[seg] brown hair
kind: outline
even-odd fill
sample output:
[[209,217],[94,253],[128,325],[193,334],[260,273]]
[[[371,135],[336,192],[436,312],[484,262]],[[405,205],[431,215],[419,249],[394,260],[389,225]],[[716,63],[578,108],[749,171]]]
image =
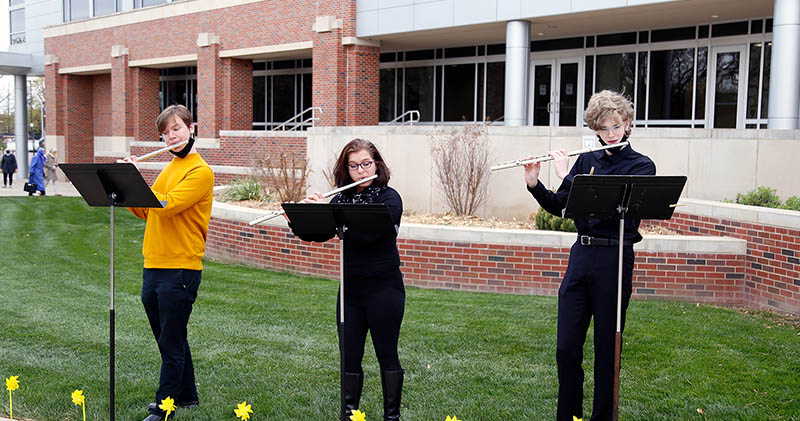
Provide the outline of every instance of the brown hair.
[[[617,117],[624,123],[632,122],[633,118],[633,106],[630,100],[618,93],[608,90],[603,91],[593,94],[590,99],[583,117],[589,128],[596,131],[602,129],[601,124],[604,119],[611,117]],[[628,127],[625,134],[630,137],[630,127]]]
[[376,167],[376,174],[379,176],[373,181],[372,185],[377,186],[383,186],[387,185],[390,178],[390,172],[381,155],[373,143],[367,140],[358,138],[352,140],[345,145],[340,154],[334,167],[333,171],[336,187],[341,187],[354,181],[351,177],[348,168],[348,162],[349,154],[363,150],[367,151],[370,155]]
[[184,105],[174,104],[176,105],[171,105],[164,109],[159,115],[156,120],[157,129],[159,134],[163,133],[172,122],[174,117],[176,117],[183,121],[184,123],[191,131],[193,123],[193,117],[190,111]]

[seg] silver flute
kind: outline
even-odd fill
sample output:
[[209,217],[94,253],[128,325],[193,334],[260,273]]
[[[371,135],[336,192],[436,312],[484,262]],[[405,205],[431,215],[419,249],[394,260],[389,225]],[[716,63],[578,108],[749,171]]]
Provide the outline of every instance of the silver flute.
[[[539,156],[500,163],[489,168],[491,171],[495,171],[530,164],[534,163],[550,161],[554,159],[550,154]],[[574,156],[586,153],[598,151],[618,147],[622,147],[628,145],[628,142],[620,142],[622,143],[611,144],[603,146],[591,148],[586,148],[569,152],[568,152],[567,156]]]
[[[327,192],[323,194],[323,198],[327,198],[336,194],[340,192],[374,179],[379,175],[375,174],[374,175],[367,177],[363,179]],[[279,211],[274,211],[264,216],[254,219],[247,223],[250,225],[255,225],[285,214],[285,210],[281,210]],[[299,202],[304,204],[304,201]]]

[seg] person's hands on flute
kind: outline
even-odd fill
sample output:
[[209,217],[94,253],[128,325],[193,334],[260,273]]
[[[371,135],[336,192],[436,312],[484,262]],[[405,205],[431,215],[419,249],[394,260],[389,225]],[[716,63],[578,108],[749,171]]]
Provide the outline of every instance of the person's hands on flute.
[[327,203],[327,201],[324,196],[320,193],[319,192],[315,192],[315,193],[305,198],[301,203]]
[[549,155],[553,158],[553,163],[555,166],[556,175],[561,179],[565,178],[569,171],[569,166],[568,168],[569,160],[569,156],[567,152],[563,148],[558,150],[549,151]]
[[133,164],[136,168],[138,170],[139,170],[138,163],[138,158],[135,156],[129,156],[125,158],[116,160],[119,163],[129,163]]
[[[531,188],[536,187],[538,183],[538,179],[541,167],[541,162],[536,162],[523,165],[524,169],[524,178],[527,186]],[[531,159],[535,156],[531,156],[527,159]]]

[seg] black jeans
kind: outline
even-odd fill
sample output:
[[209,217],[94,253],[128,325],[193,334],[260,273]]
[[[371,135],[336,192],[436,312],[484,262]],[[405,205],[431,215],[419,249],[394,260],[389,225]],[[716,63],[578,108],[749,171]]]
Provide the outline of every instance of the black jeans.
[[[404,313],[405,295],[401,272],[398,271],[380,276],[345,280],[345,371],[349,373],[358,373],[362,371],[361,365],[365,349],[366,335],[370,333],[381,371],[398,371],[402,369],[399,359],[398,348],[399,333]],[[337,295],[337,306],[336,318],[339,323],[339,303]]]
[[[145,268],[143,272],[143,281],[141,299],[162,358],[159,386],[155,396],[157,403],[169,396],[177,402],[189,402],[198,400],[192,359],[187,336],[188,322],[201,280],[202,271],[185,269],[149,269]],[[155,413],[161,413],[156,409]]]
[[4,172],[3,174],[4,186],[7,185],[11,186],[13,183],[13,177],[14,173],[13,172],[9,173]]
[[[618,247],[604,246],[583,246],[576,243],[572,247],[566,272],[558,293],[557,361],[559,385],[557,419],[571,421],[574,417],[583,418],[583,390],[584,372],[582,367],[583,349],[590,321],[594,317],[594,396],[591,420],[612,420],[614,364],[618,274]],[[632,246],[626,246],[623,252],[622,301],[621,326],[624,331],[625,316],[632,290],[632,277],[634,254]]]

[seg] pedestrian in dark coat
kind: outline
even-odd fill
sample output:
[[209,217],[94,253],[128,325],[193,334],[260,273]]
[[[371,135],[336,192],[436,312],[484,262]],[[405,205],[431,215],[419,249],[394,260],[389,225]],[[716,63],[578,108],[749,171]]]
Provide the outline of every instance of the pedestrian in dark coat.
[[15,156],[10,150],[6,150],[3,156],[1,166],[3,174],[3,188],[11,188],[13,181],[13,175],[17,172],[18,167]]

